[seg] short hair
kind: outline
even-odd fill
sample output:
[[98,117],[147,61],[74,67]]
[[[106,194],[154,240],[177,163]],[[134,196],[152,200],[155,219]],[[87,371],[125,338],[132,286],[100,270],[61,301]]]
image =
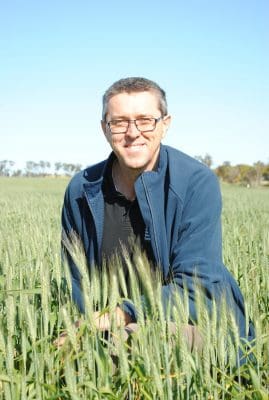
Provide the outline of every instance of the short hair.
[[126,92],[127,93],[137,92],[150,91],[155,92],[159,99],[159,107],[163,118],[168,112],[167,107],[166,94],[164,90],[155,82],[145,78],[141,77],[128,77],[119,80],[113,83],[106,91],[103,96],[103,101],[102,120],[105,121],[107,110],[109,100],[114,96],[118,94]]

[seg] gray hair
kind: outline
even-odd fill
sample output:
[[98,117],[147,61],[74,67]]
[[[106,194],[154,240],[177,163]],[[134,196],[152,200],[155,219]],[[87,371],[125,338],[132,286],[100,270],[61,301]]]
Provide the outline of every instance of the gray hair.
[[114,96],[121,93],[125,92],[127,93],[149,91],[155,92],[159,99],[159,108],[163,118],[168,112],[167,107],[166,94],[164,90],[155,82],[145,78],[139,77],[127,77],[129,78],[124,78],[117,81],[112,84],[106,91],[103,96],[103,101],[102,120],[105,121],[108,105],[109,100]]

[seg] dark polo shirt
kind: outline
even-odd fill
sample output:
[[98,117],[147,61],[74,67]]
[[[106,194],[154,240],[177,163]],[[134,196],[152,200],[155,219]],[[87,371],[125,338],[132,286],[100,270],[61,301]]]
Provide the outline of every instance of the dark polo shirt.
[[108,165],[104,176],[103,189],[105,205],[104,214],[104,224],[101,253],[102,253],[103,260],[109,261],[117,254],[124,263],[124,258],[122,253],[122,247],[125,247],[132,260],[132,258],[135,246],[140,248],[142,252],[145,252],[147,257],[150,262],[154,262],[153,254],[150,242],[144,240],[145,228],[145,224],[142,217],[137,199],[130,201],[121,193],[116,190],[112,176],[112,163]]

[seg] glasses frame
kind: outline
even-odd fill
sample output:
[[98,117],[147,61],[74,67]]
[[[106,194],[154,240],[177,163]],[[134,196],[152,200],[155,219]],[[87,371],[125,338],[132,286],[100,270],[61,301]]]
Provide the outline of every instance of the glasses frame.
[[[110,125],[113,120],[106,122],[106,126],[107,125],[109,129],[111,134],[115,135],[120,134],[124,134],[128,131],[130,124],[130,123],[134,123],[136,127],[136,129],[140,132],[153,132],[156,128],[157,123],[165,117],[161,116],[158,118],[149,117],[147,118],[139,118],[132,120],[121,120],[128,123],[128,124],[125,131],[119,132],[113,132],[111,129]],[[154,120],[154,125],[153,129],[148,130],[144,130],[138,127],[136,120],[147,119]]]

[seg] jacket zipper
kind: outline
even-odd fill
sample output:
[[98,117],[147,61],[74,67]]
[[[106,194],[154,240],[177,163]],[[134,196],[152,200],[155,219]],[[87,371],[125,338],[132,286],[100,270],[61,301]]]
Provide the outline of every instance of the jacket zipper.
[[148,204],[151,216],[152,224],[153,228],[154,240],[156,249],[157,257],[157,263],[160,264],[161,264],[161,262],[159,250],[157,240],[157,238],[155,226],[153,215],[153,213],[150,201],[148,192],[144,179],[143,174],[141,177],[143,184],[146,196],[146,197]]
[[[97,230],[96,217],[93,211],[92,207],[88,198],[87,192],[85,191],[84,191],[86,198],[89,209],[90,212],[93,218],[94,223],[95,227],[97,243],[98,251],[97,257],[98,256],[97,264],[99,265],[101,260],[101,243],[99,243],[99,239],[97,235]],[[93,259],[95,258],[94,256]]]

